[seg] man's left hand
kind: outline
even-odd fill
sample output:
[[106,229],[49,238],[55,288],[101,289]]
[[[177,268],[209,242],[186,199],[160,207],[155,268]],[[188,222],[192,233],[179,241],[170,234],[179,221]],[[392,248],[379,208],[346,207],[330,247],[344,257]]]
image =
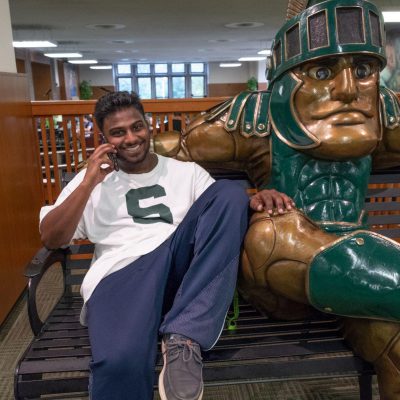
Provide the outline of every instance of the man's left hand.
[[290,197],[283,193],[279,192],[274,189],[269,190],[261,190],[251,197],[250,202],[250,207],[254,210],[259,212],[263,211],[267,211],[271,216],[274,212],[275,208],[279,214],[282,214],[293,209],[295,205],[294,201]]

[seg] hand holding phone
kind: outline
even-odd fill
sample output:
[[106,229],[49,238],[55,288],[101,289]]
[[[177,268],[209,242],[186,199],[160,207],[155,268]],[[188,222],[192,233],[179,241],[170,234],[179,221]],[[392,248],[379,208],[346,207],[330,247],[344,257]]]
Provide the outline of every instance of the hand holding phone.
[[[119,166],[117,157],[115,153],[110,153],[112,152],[108,153],[107,154],[108,158],[112,161],[114,170],[117,171],[119,171]],[[102,137],[103,143],[108,143],[108,142],[105,136],[103,134]]]

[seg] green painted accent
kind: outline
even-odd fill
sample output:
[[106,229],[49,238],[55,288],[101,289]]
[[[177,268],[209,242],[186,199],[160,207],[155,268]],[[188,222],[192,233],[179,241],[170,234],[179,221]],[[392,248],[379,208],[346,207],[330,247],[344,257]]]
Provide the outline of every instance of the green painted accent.
[[[363,212],[368,182],[371,166],[371,157],[367,156],[357,160],[340,161],[330,160],[319,160],[300,151],[294,150],[281,141],[273,131],[272,137],[272,167],[270,187],[285,193],[294,199],[297,207],[302,209],[304,213],[317,223],[329,222],[333,225],[320,225],[323,229],[336,233],[344,233],[365,227],[366,217]],[[339,223],[347,223],[352,225],[343,225]]]
[[270,107],[270,116],[273,123],[274,123],[277,130],[291,145],[298,146],[312,146],[315,142],[309,138],[295,120],[291,110],[291,95],[296,86],[297,83],[290,74],[285,74],[274,83],[271,96]]
[[393,128],[397,127],[400,123],[400,105],[399,100],[397,96],[394,92],[387,88],[380,86],[380,96],[384,126],[388,128]]
[[152,186],[133,189],[129,190],[126,194],[126,199],[128,214],[132,216],[134,222],[142,224],[150,224],[159,222],[163,222],[171,224],[174,222],[170,208],[163,204],[159,204],[149,207],[141,208],[138,201],[149,198],[158,198],[166,195],[165,189],[161,186],[157,184]]
[[[378,8],[373,4],[367,1],[361,0],[329,0],[314,5],[308,8],[304,11],[286,22],[276,35],[272,48],[273,49],[275,43],[281,42],[281,64],[276,66],[274,62],[271,68],[271,83],[284,73],[302,63],[310,61],[317,58],[335,55],[358,53],[368,54],[377,57],[382,61],[382,70],[386,64],[386,58],[384,46],[377,46],[372,43],[369,13],[373,12],[380,18],[381,33],[383,44],[383,28],[384,24],[382,15]],[[362,8],[363,12],[363,18],[365,25],[366,43],[338,43],[336,23],[336,13],[335,11],[337,7],[354,7],[354,6]],[[310,50],[308,43],[308,30],[307,25],[309,16],[315,14],[326,9],[328,21],[328,30],[329,44],[326,46]],[[286,49],[285,33],[296,24],[299,24],[300,40],[300,45],[301,49],[300,53],[287,60],[285,59]]]
[[232,331],[237,329],[237,322],[239,315],[240,312],[239,307],[239,298],[237,288],[234,293],[233,302],[233,312],[228,312],[228,314],[226,318],[226,326],[228,330]]
[[231,104],[233,99],[230,99],[213,107],[207,111],[205,118],[206,122],[210,122],[221,116],[229,108]]
[[256,126],[255,128],[258,134],[264,134],[268,131],[269,121],[269,113],[268,113],[270,102],[271,92],[269,91],[264,91],[260,93],[260,97],[261,96],[258,110],[254,110],[258,113],[256,121]]
[[[229,133],[239,128],[241,134],[246,137],[255,136],[267,136],[269,133],[269,116],[268,111],[271,92],[269,91],[264,91],[250,92],[246,91],[242,92],[233,99],[229,101],[228,107],[230,107],[226,117],[225,128]],[[221,117],[227,107],[225,105],[218,110],[218,115],[214,112],[212,117],[206,117],[206,121],[212,121],[217,116]]]
[[400,266],[399,261],[400,245],[372,232],[359,231],[342,239],[320,253],[312,260],[309,271],[309,301],[315,307],[326,312],[347,316],[375,318],[400,321]]
[[244,106],[252,92],[246,91],[244,91],[237,95],[233,101],[229,112],[227,116],[227,120],[225,126],[225,127],[228,131],[232,131],[237,129],[238,124],[240,116]]
[[323,2],[324,1],[326,0],[310,0],[307,5],[307,8]]
[[254,127],[253,124],[255,113],[256,106],[257,102],[257,94],[252,94],[248,99],[246,103],[245,108],[243,113],[243,117],[242,132],[250,136],[252,132]]

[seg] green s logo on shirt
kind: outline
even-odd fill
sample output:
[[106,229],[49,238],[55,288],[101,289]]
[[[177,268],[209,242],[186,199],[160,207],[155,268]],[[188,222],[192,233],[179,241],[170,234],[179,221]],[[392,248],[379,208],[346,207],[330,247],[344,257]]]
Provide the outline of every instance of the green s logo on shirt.
[[128,214],[132,216],[134,222],[144,224],[150,224],[160,222],[165,222],[171,224],[174,222],[170,208],[163,204],[158,204],[143,208],[139,207],[139,201],[144,199],[153,198],[151,197],[158,198],[166,195],[165,189],[161,186],[157,184],[152,186],[133,189],[129,190],[126,194],[126,198]]

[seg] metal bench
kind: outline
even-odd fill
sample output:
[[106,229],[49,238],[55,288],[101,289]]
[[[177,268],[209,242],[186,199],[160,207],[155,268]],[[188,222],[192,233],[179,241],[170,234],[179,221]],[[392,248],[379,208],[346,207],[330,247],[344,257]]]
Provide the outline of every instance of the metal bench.
[[[287,380],[347,377],[358,377],[360,390],[360,400],[372,400],[371,382],[374,371],[372,366],[353,354],[346,345],[342,336],[340,318],[324,314],[313,319],[287,322],[272,320],[260,314],[251,305],[239,301],[240,313],[235,330],[225,329],[215,347],[211,351],[203,353],[205,385],[238,384]],[[90,346],[87,329],[80,325],[79,316],[82,300],[79,294],[79,285],[89,265],[93,244],[84,243],[71,246],[67,249],[50,251],[43,248],[37,253],[26,269],[26,275],[29,279],[28,288],[28,309],[30,322],[35,337],[19,361],[15,373],[15,399],[37,399],[42,395],[53,394],[52,398],[64,399],[71,396],[87,396],[89,370],[88,365],[91,358]],[[370,214],[370,223],[374,230],[394,239],[400,238],[400,207],[397,200],[400,196],[400,187],[390,187],[400,183],[400,174],[383,174],[371,176],[371,184],[383,184],[384,188],[370,188],[367,198],[367,209]],[[39,282],[47,270],[56,263],[61,263],[64,276],[64,293],[46,320],[42,322],[37,314],[36,291]],[[155,373],[159,373],[161,358],[160,353]]]

